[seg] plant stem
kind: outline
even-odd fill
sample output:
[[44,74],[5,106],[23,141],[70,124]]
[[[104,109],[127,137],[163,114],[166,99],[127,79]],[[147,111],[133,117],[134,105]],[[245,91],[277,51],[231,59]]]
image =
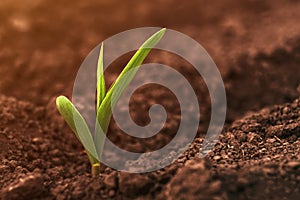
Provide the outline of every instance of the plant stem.
[[91,172],[93,177],[97,177],[100,173],[100,163],[94,163],[96,164],[92,164],[91,168]]

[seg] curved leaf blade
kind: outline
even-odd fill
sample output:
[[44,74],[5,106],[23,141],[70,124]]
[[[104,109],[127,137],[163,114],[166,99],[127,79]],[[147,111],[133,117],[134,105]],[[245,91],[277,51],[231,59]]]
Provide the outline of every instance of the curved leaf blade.
[[60,96],[56,98],[56,102],[57,108],[59,112],[73,131],[86,150],[92,164],[93,163],[97,163],[99,162],[99,158],[97,153],[93,139],[89,129],[84,119],[69,99],[64,96]]

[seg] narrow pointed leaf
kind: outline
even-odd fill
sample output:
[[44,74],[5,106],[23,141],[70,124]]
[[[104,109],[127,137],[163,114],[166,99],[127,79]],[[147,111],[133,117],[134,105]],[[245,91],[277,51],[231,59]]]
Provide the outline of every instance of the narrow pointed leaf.
[[82,144],[87,152],[87,153],[92,164],[94,163],[98,163],[99,162],[99,158],[97,153],[93,139],[89,129],[84,119],[79,112],[71,102],[64,96],[60,96],[56,98],[56,103],[58,110],[75,134]]
[[96,108],[98,109],[105,96],[106,91],[105,84],[104,74],[103,65],[103,42],[101,45],[98,61],[97,70],[97,106]]
[[165,33],[166,29],[164,28],[154,34],[148,39],[144,42],[125,67],[119,76],[113,84],[105,96],[97,111],[97,119],[99,123],[100,127],[97,128],[97,124],[96,127],[95,137],[95,142],[98,154],[101,157],[103,147],[104,143],[104,135],[99,132],[100,128],[102,129],[102,133],[106,134],[112,113],[112,110],[115,105],[120,97],[122,93],[129,84],[134,77],[140,66],[153,47],[159,42]]

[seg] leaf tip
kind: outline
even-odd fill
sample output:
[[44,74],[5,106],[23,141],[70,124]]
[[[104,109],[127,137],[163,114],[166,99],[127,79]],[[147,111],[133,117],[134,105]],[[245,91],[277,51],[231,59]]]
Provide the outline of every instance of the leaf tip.
[[168,28],[163,28],[159,31],[157,32],[161,34],[161,37],[164,35],[167,29]]
[[59,95],[56,99],[56,106],[59,108],[61,105],[62,101],[64,101],[66,97],[61,95],[60,97]]

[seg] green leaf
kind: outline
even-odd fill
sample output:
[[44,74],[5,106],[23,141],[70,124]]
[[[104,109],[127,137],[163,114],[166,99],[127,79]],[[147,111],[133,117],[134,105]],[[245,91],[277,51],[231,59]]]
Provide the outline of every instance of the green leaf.
[[[131,59],[125,67],[112,86],[109,90],[104,100],[103,101],[103,107],[101,104],[101,108],[107,106],[108,102],[109,101],[114,100],[111,102],[112,108],[113,108],[117,102],[122,93],[129,84],[134,77],[140,66],[144,60],[150,52],[153,47],[160,41],[164,34],[166,30],[165,28],[164,28],[152,35],[149,39],[145,41]],[[112,99],[112,95],[114,95],[113,97]]]
[[56,103],[58,110],[67,123],[73,131],[84,147],[87,153],[92,164],[97,163],[99,163],[99,159],[95,146],[92,136],[88,127],[84,119],[79,112],[71,102],[64,96],[60,96],[56,98]]
[[101,45],[98,61],[97,70],[97,106],[96,108],[98,109],[103,100],[105,96],[106,91],[105,84],[104,74],[103,65],[103,42]]
[[[148,39],[144,42],[125,67],[119,76],[113,84],[107,93],[97,111],[97,119],[99,123],[98,126],[96,124],[95,139],[95,143],[97,150],[99,156],[101,156],[104,143],[104,135],[107,131],[112,113],[112,110],[115,105],[120,97],[122,93],[132,80],[140,66],[153,47],[160,41],[164,34],[167,29],[164,28],[154,34]],[[100,134],[100,130],[104,134]],[[99,129],[101,127],[102,131]]]

